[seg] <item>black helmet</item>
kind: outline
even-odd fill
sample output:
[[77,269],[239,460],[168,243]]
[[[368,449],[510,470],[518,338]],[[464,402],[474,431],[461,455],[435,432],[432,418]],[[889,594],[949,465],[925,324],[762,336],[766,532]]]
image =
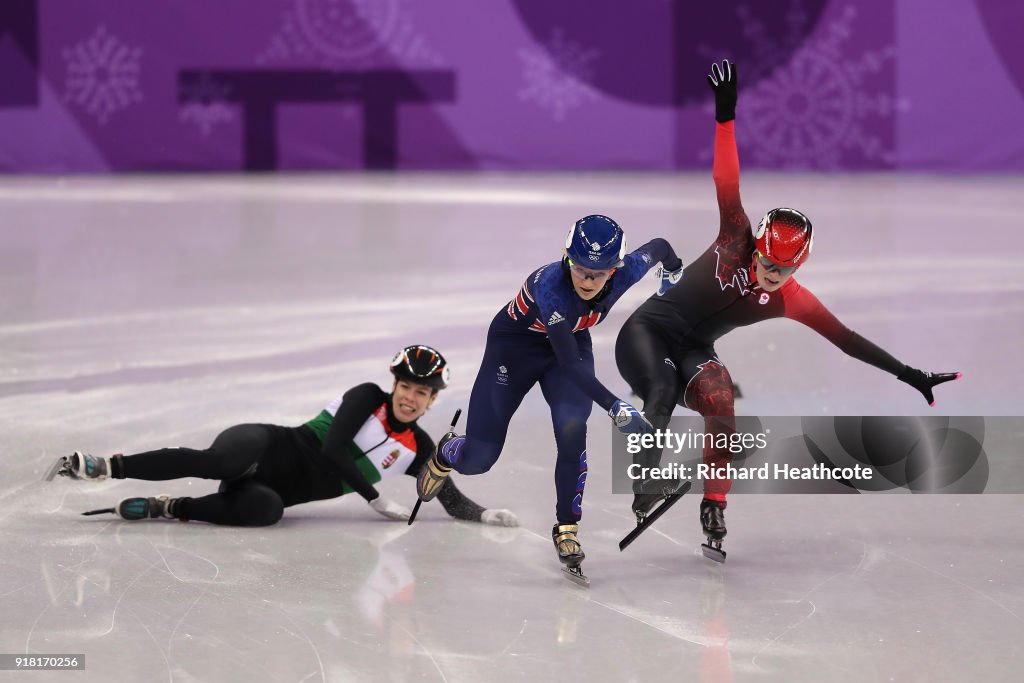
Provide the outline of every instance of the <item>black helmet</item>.
[[407,347],[396,354],[390,364],[391,373],[397,378],[425,385],[435,390],[447,388],[449,381],[449,370],[443,356],[433,348],[425,345],[413,345]]

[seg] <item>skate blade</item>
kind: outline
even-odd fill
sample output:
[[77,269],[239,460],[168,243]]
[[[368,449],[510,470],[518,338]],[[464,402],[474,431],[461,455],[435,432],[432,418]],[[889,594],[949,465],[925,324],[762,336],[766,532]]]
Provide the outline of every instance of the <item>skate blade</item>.
[[410,516],[408,520],[407,525],[412,525],[415,520],[421,505],[423,501],[418,498],[411,512]]
[[43,481],[52,481],[60,470],[66,464],[68,459],[67,456],[59,456],[49,468],[48,468],[43,477]]
[[589,587],[590,581],[588,577],[582,573],[581,569],[578,567],[562,567],[562,572],[574,583],[583,587]]
[[117,512],[116,508],[105,508],[103,509],[99,509],[87,511],[80,514],[84,516],[89,516],[109,513],[116,514]]
[[720,548],[716,548],[704,542],[701,547],[704,557],[719,563],[725,563],[727,553]]
[[624,537],[619,543],[620,553],[627,547],[676,503],[690,490],[693,482],[687,481],[677,489],[675,493],[669,495],[652,511],[648,514],[642,522],[638,522],[637,526]]

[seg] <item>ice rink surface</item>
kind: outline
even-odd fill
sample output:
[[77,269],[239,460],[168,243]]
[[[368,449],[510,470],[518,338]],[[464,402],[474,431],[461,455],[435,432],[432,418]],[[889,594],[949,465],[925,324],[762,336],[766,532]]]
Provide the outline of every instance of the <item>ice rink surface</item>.
[[[717,234],[717,209],[710,174],[505,176],[484,174],[10,179],[0,180],[0,412],[3,428],[0,492],[0,654],[85,653],[86,672],[0,673],[0,680],[335,681],[593,680],[598,681],[1017,681],[1024,670],[1024,498],[1012,495],[737,495],[730,498],[726,565],[712,564],[699,553],[698,495],[686,498],[623,554],[615,544],[633,525],[628,496],[611,494],[609,420],[597,410],[590,422],[589,475],[581,532],[589,590],[563,579],[549,535],[554,518],[553,437],[540,391],[532,392],[513,421],[504,455],[488,476],[458,478],[461,489],[484,506],[513,508],[523,524],[516,530],[451,521],[436,502],[425,505],[415,526],[385,521],[355,496],[290,508],[274,528],[238,529],[179,522],[124,522],[77,513],[141,494],[201,495],[216,489],[216,481],[40,482],[53,458],[77,449],[101,455],[180,445],[205,448],[220,430],[241,422],[303,423],[343,390],[366,380],[388,386],[387,361],[407,343],[427,343],[442,349],[452,366],[453,384],[421,422],[436,437],[468,398],[489,320],[537,266],[556,259],[570,222],[587,213],[607,213],[622,223],[631,246],[664,235],[686,262],[701,253]],[[934,371],[961,370],[965,379],[939,388],[934,410],[911,388],[844,355],[797,322],[773,321],[731,333],[716,348],[744,393],[736,411],[756,415],[1022,415],[1023,202],[1019,177],[744,175],[743,201],[753,222],[774,205],[792,205],[811,215],[816,227],[814,256],[797,277],[847,324],[911,365]],[[622,320],[657,286],[652,275],[633,289],[594,332],[598,376],[615,392],[626,394],[612,354]],[[412,505],[414,480],[381,485],[384,496]]]

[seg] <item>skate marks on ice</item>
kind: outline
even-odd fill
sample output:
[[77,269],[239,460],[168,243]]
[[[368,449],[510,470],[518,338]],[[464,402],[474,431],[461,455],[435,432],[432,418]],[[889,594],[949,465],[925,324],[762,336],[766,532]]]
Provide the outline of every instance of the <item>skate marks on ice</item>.
[[[159,484],[38,482],[55,455],[78,448],[140,450],[160,445],[205,445],[225,426],[254,419],[308,420],[348,378],[386,380],[386,358],[414,335],[429,335],[459,371],[427,432],[440,433],[468,393],[486,323],[531,269],[556,252],[540,237],[591,204],[536,205],[536,213],[465,210],[452,194],[439,242],[469,241],[444,275],[458,284],[427,295],[447,299],[444,331],[429,308],[409,322],[373,315],[374,300],[353,289],[404,234],[405,211],[366,213],[376,236],[359,234],[367,257],[338,280],[337,265],[212,277],[189,254],[159,260],[181,264],[137,276],[144,297],[119,296],[112,275],[72,268],[76,244],[37,240],[26,231],[1,231],[38,263],[9,269],[11,322],[0,325],[0,349],[18,374],[0,372],[0,411],[18,426],[7,445],[11,475],[0,484],[0,523],[5,545],[0,592],[0,652],[59,643],[90,655],[90,677],[103,670],[178,679],[345,680],[375,677],[509,680],[550,677],[551,663],[572,655],[584,678],[671,680],[668,671],[687,670],[718,680],[743,673],[780,680],[859,680],[866,671],[909,680],[1015,679],[1021,660],[1024,557],[1002,528],[1024,520],[1014,496],[965,497],[954,513],[942,497],[885,496],[857,502],[785,497],[731,499],[728,564],[720,567],[700,557],[700,526],[690,501],[677,506],[621,557],[614,545],[632,523],[628,499],[602,491],[596,469],[581,536],[593,585],[585,592],[563,580],[550,537],[552,448],[546,405],[532,394],[519,415],[544,420],[544,431],[515,422],[501,467],[486,477],[458,480],[478,503],[515,507],[527,532],[479,553],[484,537],[472,524],[452,523],[437,506],[424,508],[414,532],[377,547],[371,540],[382,529],[356,501],[286,516],[279,529],[244,532],[171,522],[137,523],[78,517],[77,513],[129,495],[195,492],[202,482]],[[930,198],[952,181],[912,179],[908,202],[903,179],[761,177],[749,182],[751,210],[781,195],[810,198],[825,240],[802,281],[857,330],[902,357],[920,353],[937,363],[952,353],[969,376],[936,407],[954,414],[1019,414],[1021,374],[1015,349],[1023,271],[985,245],[1013,239],[1012,222],[992,220],[980,228],[992,239],[953,246],[949,212]],[[762,331],[776,337],[768,348],[758,330],[738,330],[719,351],[747,393],[742,412],[766,412],[772,382],[793,376],[792,392],[781,399],[788,414],[867,414],[883,402],[888,414],[917,414],[927,407],[903,386],[849,360],[800,327],[782,323]],[[653,182],[669,196],[704,197],[691,207],[634,204],[621,211],[638,245],[665,227],[680,253],[700,253],[718,220],[705,172],[692,178],[585,178],[590,194],[616,199]],[[491,239],[479,226],[504,229],[535,224],[511,273],[482,274],[472,252]],[[599,377],[620,392],[612,352],[618,321],[652,291],[641,283],[621,316],[594,330]],[[86,231],[130,260],[148,245],[117,239],[118,205],[96,205],[98,222]],[[248,227],[224,226],[233,261],[247,267],[270,261]],[[282,220],[275,251],[307,251],[304,222]],[[896,217],[846,229],[867,192]],[[302,200],[311,222],[335,225],[339,204]],[[162,244],[203,253],[212,237],[184,231]],[[398,265],[411,277],[431,277],[431,262],[418,256]],[[318,233],[328,253],[352,232]],[[607,420],[596,414],[591,426],[597,442]],[[957,277],[937,284],[935,268],[957,272]],[[72,279],[77,299],[58,301]],[[701,654],[724,654],[715,670]],[[409,498],[408,483],[385,494]],[[558,181],[511,179],[524,187]],[[969,194],[983,184],[968,179],[960,189]],[[390,305],[399,300],[395,289],[380,295]],[[366,334],[386,322],[387,334]],[[880,243],[891,258],[876,260]],[[946,326],[950,316],[971,324]],[[993,202],[969,202],[984,212]],[[512,465],[527,481],[514,483]]]
[[[418,297],[416,310],[397,317],[392,313],[405,303],[402,297],[294,302],[284,307],[270,304],[169,310],[160,312],[88,317],[42,323],[0,325],[0,347],[13,352],[9,362],[18,368],[17,373],[0,375],[0,397],[59,391],[83,391],[100,387],[149,384],[214,375],[267,374],[302,368],[320,368],[357,357],[373,358],[387,339],[435,334],[442,329],[479,327],[479,321],[493,315],[494,294],[462,294],[459,307],[447,307],[451,294]],[[441,329],[432,311],[446,307],[445,325]]]
[[[56,582],[52,588],[53,598],[27,628],[25,651],[41,651],[57,639],[89,654],[92,671],[109,671],[149,660],[151,677],[153,664],[163,663],[164,679],[199,678],[229,669],[257,680],[271,680],[264,669],[252,663],[254,647],[275,643],[269,655],[289,653],[294,668],[280,664],[288,660],[281,657],[268,668],[293,681],[312,673],[324,680],[320,645],[310,638],[307,625],[293,618],[296,602],[287,595],[282,603],[270,592],[244,587],[234,565],[225,584],[216,560],[178,545],[173,533],[168,537],[161,533],[160,524],[152,524],[142,534],[123,523],[103,523],[99,538],[101,545],[72,565],[46,564]],[[190,545],[198,545],[203,533],[193,531]],[[72,548],[84,547],[77,541]],[[190,542],[182,536],[177,541]]]
[[953,584],[955,590],[966,590],[978,596],[1024,625],[1024,617],[987,593],[959,579],[947,575],[918,561],[905,557],[898,553],[890,550],[879,550],[885,555],[895,560],[907,563],[917,569],[946,582]]
[[815,603],[808,598],[838,577],[848,574],[856,574],[864,564],[867,554],[867,547],[866,543],[861,543],[861,556],[852,570],[841,569],[816,583],[802,596],[792,601],[791,604],[808,606],[809,610],[805,616],[795,621],[786,627],[761,647],[753,656],[750,663],[754,668],[758,666],[757,661],[760,656],[774,650],[777,645],[786,635],[811,618],[817,610]]
[[[84,602],[93,620],[106,617],[88,638],[73,635],[78,612],[72,603],[42,616],[32,630],[31,643],[39,650],[42,634],[79,643],[108,667],[125,660],[102,644],[115,636],[152,661],[166,654],[175,678],[217,671],[217,657],[234,661],[266,646],[265,637],[283,638],[296,666],[274,670],[292,680],[345,670],[354,675],[372,670],[369,656],[380,652],[382,634],[392,633],[405,643],[406,673],[458,680],[474,674],[540,673],[547,642],[557,635],[566,651],[589,654],[592,673],[645,671],[641,656],[668,667],[658,653],[671,652],[695,671],[713,666],[701,654],[717,652],[734,673],[804,677],[829,656],[859,671],[856,659],[881,667],[878,638],[895,643],[911,622],[894,614],[869,627],[864,612],[878,613],[892,592],[909,592],[933,603],[937,594],[952,605],[938,610],[900,603],[902,610],[915,612],[929,642],[962,627],[943,624],[970,604],[984,603],[989,630],[1005,630],[1004,638],[1020,635],[1019,610],[1011,603],[1001,612],[955,581],[995,599],[996,594],[928,559],[929,536],[921,544],[902,535],[919,533],[927,518],[915,515],[895,535],[880,531],[887,514],[868,515],[872,504],[799,497],[736,497],[730,534],[736,554],[721,568],[673,544],[646,542],[621,555],[615,547],[617,524],[600,510],[628,510],[628,498],[595,490],[583,541],[595,580],[588,592],[576,589],[553,574],[559,565],[549,536],[528,530],[546,527],[549,492],[524,497],[528,527],[492,546],[477,525],[451,522],[426,509],[414,531],[390,539],[391,525],[368,518],[362,504],[324,505],[271,529],[240,532],[184,523],[85,522],[89,533],[64,534],[76,573],[57,571],[67,601],[75,597],[77,576],[85,576]],[[379,552],[381,576],[402,576],[402,562],[416,577],[384,585],[369,580],[365,589],[384,604],[379,628],[341,594],[356,593]],[[662,519],[671,534],[700,534],[700,527],[691,504]],[[444,634],[470,617],[492,636],[474,644]],[[934,645],[900,653],[916,664]],[[945,544],[959,563],[958,543],[946,530]],[[889,510],[898,512],[907,497],[888,496]],[[365,539],[388,532],[380,550]],[[109,592],[95,570],[108,568]],[[609,659],[613,648],[623,660],[626,671]],[[454,606],[459,603],[476,605],[471,614]],[[263,671],[249,670],[257,680],[269,680]],[[317,544],[332,556],[309,553]],[[669,643],[687,643],[684,653]],[[143,618],[151,635],[136,621]]]

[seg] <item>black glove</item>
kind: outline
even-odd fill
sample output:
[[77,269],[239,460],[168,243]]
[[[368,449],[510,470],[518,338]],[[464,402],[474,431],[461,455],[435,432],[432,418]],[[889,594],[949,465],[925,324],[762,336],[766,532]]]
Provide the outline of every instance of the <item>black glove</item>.
[[717,63],[712,64],[712,73],[706,77],[715,95],[716,115],[716,121],[724,123],[735,119],[735,110],[738,98],[736,68],[735,64],[731,64],[728,60],[723,60],[721,69]]
[[918,369],[906,366],[905,370],[897,376],[897,379],[906,383],[920,391],[931,406],[935,404],[932,388],[940,384],[962,378],[962,373],[957,372],[947,373],[937,373],[925,372]]

